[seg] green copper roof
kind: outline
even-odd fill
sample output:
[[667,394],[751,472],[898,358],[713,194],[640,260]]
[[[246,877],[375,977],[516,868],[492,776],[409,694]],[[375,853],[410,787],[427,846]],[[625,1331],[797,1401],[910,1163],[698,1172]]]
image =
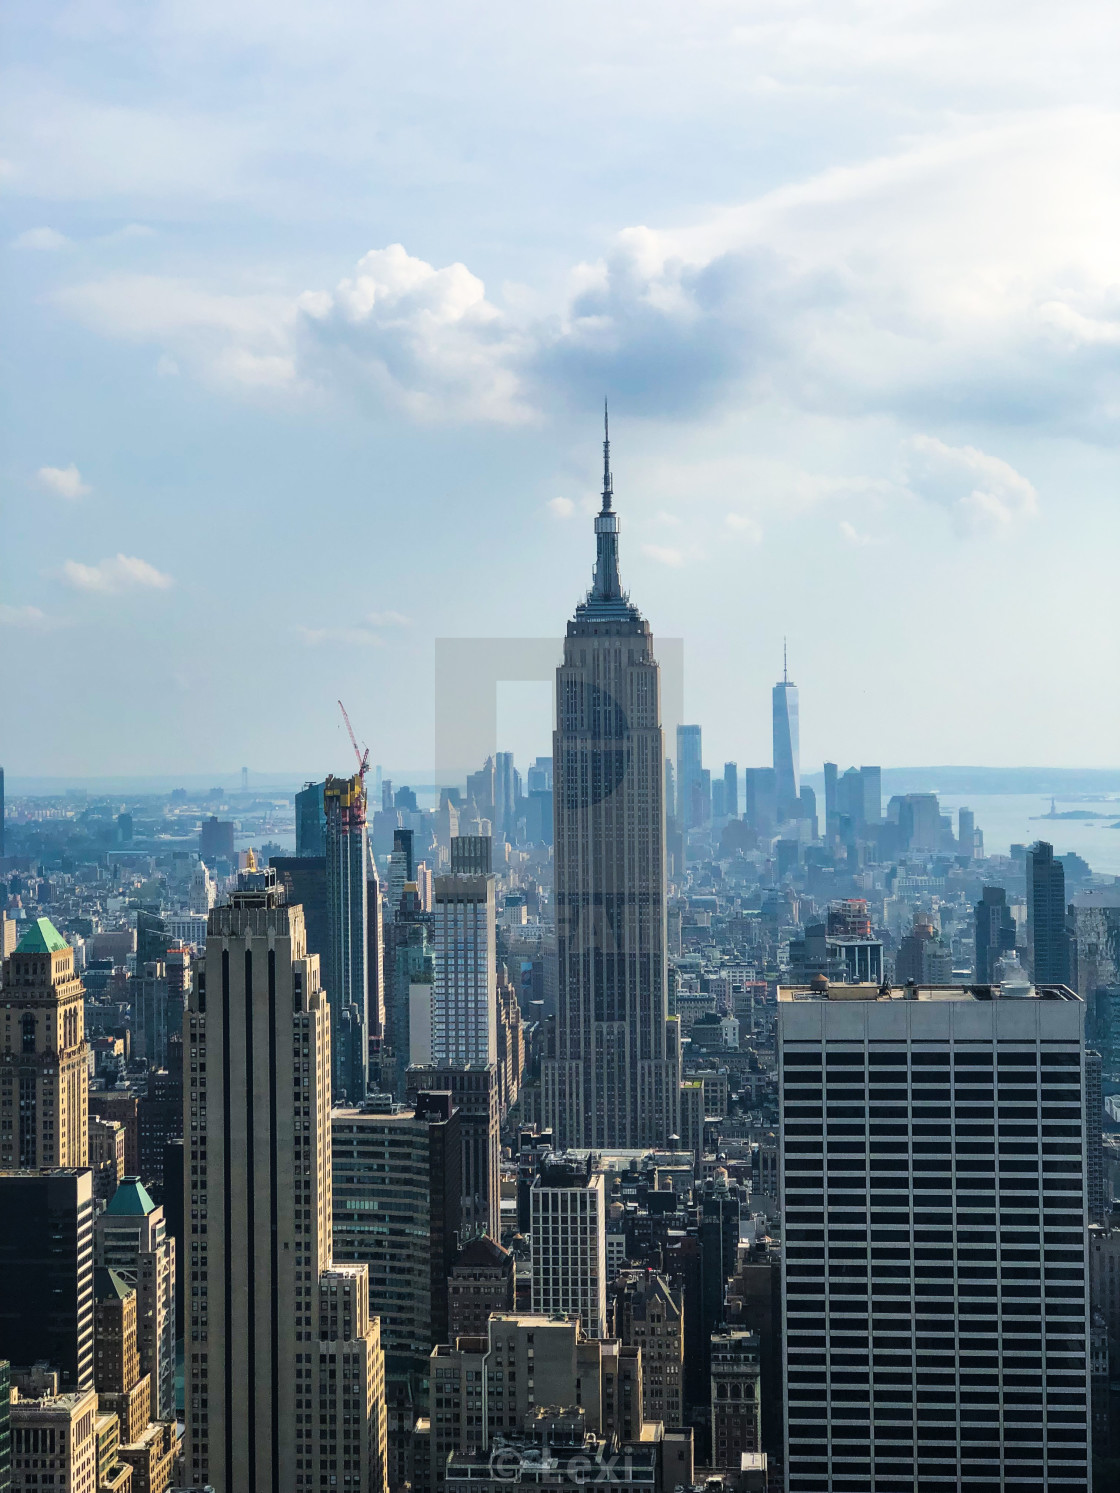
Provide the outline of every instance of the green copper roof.
[[140,1179],[136,1177],[125,1177],[118,1186],[105,1210],[107,1216],[133,1216],[146,1215],[154,1211],[156,1206]]
[[117,1271],[104,1267],[96,1267],[94,1273],[94,1292],[95,1300],[102,1301],[114,1299],[125,1300],[135,1290]]
[[64,951],[69,947],[48,918],[42,917],[33,922],[24,934],[16,949],[16,953],[50,953]]

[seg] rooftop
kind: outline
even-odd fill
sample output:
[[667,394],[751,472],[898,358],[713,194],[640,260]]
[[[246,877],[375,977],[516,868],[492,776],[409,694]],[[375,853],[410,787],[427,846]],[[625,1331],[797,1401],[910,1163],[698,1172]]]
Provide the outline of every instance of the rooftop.
[[839,984],[821,980],[813,984],[778,986],[778,1001],[865,1001],[869,1002],[911,1000],[926,1002],[1016,1000],[1031,999],[1077,1001],[1081,998],[1067,986],[1058,984],[1040,985],[915,985]]
[[16,948],[15,953],[50,953],[66,951],[69,947],[48,917],[40,917],[30,924]]
[[140,1179],[136,1177],[125,1177],[118,1186],[105,1210],[107,1216],[144,1216],[155,1211],[156,1206]]

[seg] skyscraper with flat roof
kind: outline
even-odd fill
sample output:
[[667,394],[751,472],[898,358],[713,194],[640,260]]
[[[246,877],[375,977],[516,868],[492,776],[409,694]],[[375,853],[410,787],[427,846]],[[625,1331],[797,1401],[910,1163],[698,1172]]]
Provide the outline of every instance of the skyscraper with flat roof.
[[738,771],[736,762],[727,762],[724,766],[723,782],[724,786],[723,803],[723,813],[730,818],[739,818],[739,808]]
[[0,1172],[0,1357],[24,1369],[44,1360],[59,1374],[60,1388],[69,1393],[94,1387],[93,1186],[90,1170],[70,1168],[53,1170],[17,1170]]
[[699,724],[682,724],[677,727],[677,769],[676,785],[678,800],[678,811],[685,829],[696,827],[704,822],[703,804],[702,730]]
[[789,678],[784,659],[782,680],[773,687],[772,704],[773,767],[775,773],[778,814],[781,819],[797,817],[800,793],[799,722],[799,704],[797,687]]
[[1066,986],[1038,987],[1030,997],[971,987],[899,988],[880,993],[861,986],[781,987],[778,1002],[778,1068],[781,1087],[781,1192],[785,1206],[783,1269],[787,1486],[793,1493],[898,1488],[1033,1488],[1083,1490],[1089,1486],[1087,1405],[1089,1389],[1083,1004]]
[[494,875],[458,873],[435,878],[433,916],[433,980],[431,994],[431,1059],[436,1064],[489,1066],[497,1061],[497,991],[495,892]]
[[603,1172],[595,1170],[590,1159],[584,1162],[565,1156],[545,1157],[530,1190],[532,1281],[532,1311],[546,1315],[578,1314],[588,1337],[606,1337],[606,1298],[605,1193]]
[[295,796],[295,822],[296,856],[322,856],[325,851],[324,834],[325,826],[324,783],[308,782]]
[[198,967],[183,1030],[192,1081],[185,1103],[184,1213],[191,1221],[189,1273],[192,1291],[184,1334],[187,1422],[185,1480],[225,1493],[344,1487],[347,1475],[354,1493],[384,1493],[384,1375],[377,1321],[369,1316],[368,1275],[364,1266],[332,1264],[330,1016],[316,956],[308,956],[301,908],[286,906],[272,870],[243,875],[229,902],[210,911],[205,958]]
[[1071,939],[1066,919],[1065,871],[1061,861],[1055,858],[1052,844],[1040,841],[1032,845],[1026,854],[1026,887],[1028,955],[1031,974],[1036,983],[1069,983],[1071,976]]
[[601,510],[595,521],[597,556],[591,589],[569,622],[556,682],[556,729],[554,733],[555,873],[558,991],[555,1051],[541,1064],[544,1114],[561,1144],[598,1147],[664,1145],[677,1128],[679,1065],[675,1022],[668,1020],[667,932],[664,791],[664,742],[660,716],[660,680],[650,627],[623,591],[618,570],[618,518],[614,511],[608,439],[604,441],[604,484]]
[[985,886],[974,911],[974,972],[976,980],[981,983],[992,983],[998,961],[1006,955],[1014,953],[1016,945],[1016,924],[1003,887]]

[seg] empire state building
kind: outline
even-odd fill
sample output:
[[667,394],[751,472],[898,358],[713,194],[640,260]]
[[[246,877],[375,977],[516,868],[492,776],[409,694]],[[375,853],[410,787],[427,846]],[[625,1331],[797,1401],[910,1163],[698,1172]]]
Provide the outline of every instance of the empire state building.
[[556,682],[556,728],[553,739],[558,1007],[554,1049],[542,1064],[543,1111],[561,1146],[602,1149],[664,1146],[679,1127],[679,1037],[667,1011],[664,749],[660,712],[660,675],[649,625],[622,590],[618,565],[619,520],[613,509],[609,432],[605,428],[603,505],[595,520],[597,554],[592,587],[569,623]]

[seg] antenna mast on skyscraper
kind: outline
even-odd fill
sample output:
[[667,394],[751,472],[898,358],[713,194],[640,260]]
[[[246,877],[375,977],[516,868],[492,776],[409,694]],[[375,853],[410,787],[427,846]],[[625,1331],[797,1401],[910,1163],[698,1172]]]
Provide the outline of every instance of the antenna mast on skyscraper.
[[610,470],[610,453],[608,408],[607,399],[604,398],[604,433],[603,452],[604,456],[603,501],[603,512],[611,511],[613,495],[613,483]]
[[783,683],[788,683],[788,656],[787,639],[783,636]]

